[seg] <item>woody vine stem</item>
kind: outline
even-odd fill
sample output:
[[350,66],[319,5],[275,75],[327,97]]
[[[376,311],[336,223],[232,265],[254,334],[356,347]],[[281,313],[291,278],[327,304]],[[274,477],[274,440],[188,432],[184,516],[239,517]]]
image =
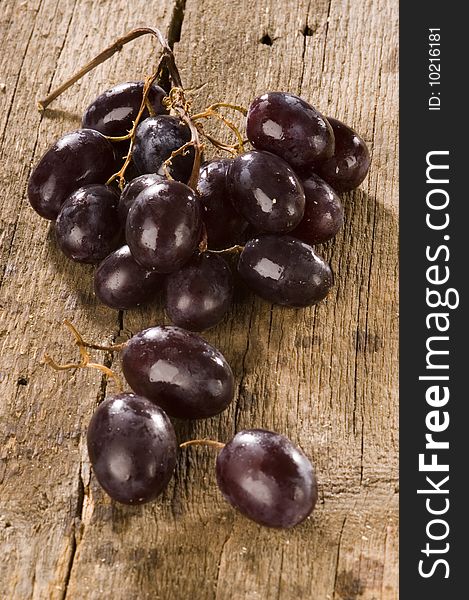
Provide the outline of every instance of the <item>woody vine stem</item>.
[[[188,184],[192,189],[196,189],[204,146],[199,138],[201,134],[216,147],[235,155],[244,151],[244,144],[243,139],[236,125],[218,111],[222,108],[228,108],[246,115],[247,111],[242,106],[221,102],[213,104],[200,113],[191,116],[191,102],[186,97],[173,52],[168,42],[159,29],[152,27],[140,27],[132,30],[118,39],[95,57],[69,79],[38,103],[40,110],[45,110],[51,102],[86,74],[121,50],[124,45],[144,35],[151,35],[156,38],[162,48],[162,53],[156,71],[150,76],[145,78],[142,101],[139,111],[131,129],[127,135],[117,138],[107,138],[113,141],[130,140],[129,151],[120,170],[109,179],[107,183],[117,180],[121,189],[126,185],[125,172],[131,160],[136,130],[146,107],[152,112],[148,100],[148,95],[151,87],[155,80],[160,79],[166,68],[168,72],[173,86],[168,95],[164,100],[164,104],[187,125],[191,133],[191,141],[172,153],[163,166],[166,176],[171,178],[168,168],[175,156],[186,153],[190,147],[194,147],[194,163]],[[221,142],[204,132],[201,120],[214,118],[219,120],[232,131],[236,137],[236,143],[232,145]]]

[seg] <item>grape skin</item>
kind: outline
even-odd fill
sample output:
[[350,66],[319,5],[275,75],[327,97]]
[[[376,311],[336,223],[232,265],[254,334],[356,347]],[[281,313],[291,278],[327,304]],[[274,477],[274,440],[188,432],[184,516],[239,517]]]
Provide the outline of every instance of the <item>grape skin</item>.
[[305,204],[305,195],[300,182],[294,171],[284,160],[269,152],[252,151],[242,154],[232,161],[229,171],[229,184],[233,204],[237,211],[259,231],[264,231],[272,233],[285,233],[297,226],[303,217]]
[[[128,82],[118,84],[99,95],[86,109],[82,118],[82,128],[94,129],[107,136],[114,137],[124,136],[132,129],[133,123],[137,116],[142,102],[144,81]],[[150,88],[147,98],[155,114],[163,114],[167,111],[162,102],[167,93],[160,86],[153,84]],[[148,109],[145,109],[142,115],[142,119],[149,117]]]
[[64,203],[58,216],[55,225],[56,239],[61,250],[67,257],[75,261],[94,264],[99,262],[120,245],[122,230],[117,211],[119,198],[117,193],[110,187],[103,185],[89,185],[81,188],[72,193]]
[[329,265],[314,251],[312,247],[290,236],[262,236],[248,242],[241,254],[238,265],[238,272],[247,285],[261,297],[276,304],[295,307],[302,307],[317,303],[327,295],[333,283],[333,277]]
[[364,180],[368,172],[371,162],[370,154],[367,146],[365,142],[353,129],[336,119],[328,118],[334,132],[336,142],[335,147],[335,151],[332,157],[319,163],[316,167],[315,172],[338,192],[346,192],[357,188]]
[[164,181],[165,181],[165,178],[156,174],[144,174],[133,179],[125,186],[121,194],[118,207],[119,217],[124,227],[125,225],[130,207],[132,205],[139,193],[151,185]]
[[122,354],[122,367],[125,378],[134,392],[147,398],[162,408],[170,416],[186,419],[195,419],[211,417],[224,410],[232,402],[234,391],[234,378],[230,367],[221,353],[196,334],[174,326],[157,326],[145,330],[132,337],[127,343]]
[[155,299],[163,287],[164,277],[160,274],[142,267],[133,259],[128,246],[123,246],[106,257],[97,268],[94,278],[94,286],[95,294],[101,302],[111,308],[118,310],[125,310],[134,308]]
[[173,323],[178,326],[193,331],[202,331],[217,325],[225,316],[231,305],[233,293],[233,280],[230,268],[226,262],[221,256],[206,252],[195,256],[181,269],[167,276],[165,289],[166,293],[165,308],[167,314]]
[[135,260],[142,266],[148,269],[153,269],[161,273],[169,273],[182,267],[192,256],[196,249],[200,238],[201,224],[200,204],[195,194],[188,186],[176,181],[165,181],[146,188],[139,194],[129,210],[126,225],[126,241]]
[[305,210],[303,218],[297,227],[291,232],[291,236],[297,238],[310,245],[322,244],[334,237],[342,227],[344,218],[344,211],[340,199],[330,185],[329,185],[318,176],[312,173],[308,177],[300,178],[305,194]]
[[[140,174],[155,173],[162,175],[166,175],[163,168],[164,161],[170,158],[172,153],[191,140],[191,133],[188,127],[175,116],[162,115],[145,119],[137,127],[132,157],[135,165]],[[174,158],[168,168],[171,177],[186,184],[189,180],[194,162],[194,148],[190,147],[184,155],[179,155]]]
[[87,433],[88,453],[94,473],[100,485],[112,499],[125,504],[141,504],[151,501],[163,492],[172,476],[176,464],[177,446],[174,428],[165,413],[147,399],[131,393],[123,393],[106,398],[96,410],[90,422]]
[[300,168],[317,162],[333,155],[334,149],[334,135],[331,127],[326,118],[307,102],[299,97],[285,92],[269,92],[257,98],[251,104],[248,111],[246,127],[247,137],[256,149],[268,151],[280,156],[294,168]]
[[66,198],[75,190],[87,184],[105,183],[116,169],[116,159],[112,145],[105,137],[98,132],[90,129],[84,129],[67,133],[50,147],[41,158],[31,174],[28,184],[28,196],[31,205],[36,212],[43,217],[50,220],[55,220]]
[[300,523],[310,515],[317,503],[317,486],[315,474],[311,463],[301,450],[294,446],[288,438],[270,431],[258,429],[239,431],[218,454],[216,465],[216,473],[218,486],[226,500],[243,514],[261,525],[279,528],[290,528]]
[[239,244],[242,240],[243,234],[248,225],[247,221],[235,210],[232,201],[227,178],[229,166],[233,161],[230,159],[219,159],[205,163],[200,171],[197,187],[202,209],[202,218],[206,228],[208,248],[216,250],[224,249]]

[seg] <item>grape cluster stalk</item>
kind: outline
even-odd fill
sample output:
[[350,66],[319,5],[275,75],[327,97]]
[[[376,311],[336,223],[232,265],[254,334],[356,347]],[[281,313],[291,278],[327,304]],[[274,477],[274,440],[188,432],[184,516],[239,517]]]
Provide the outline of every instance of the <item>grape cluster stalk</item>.
[[[99,301],[114,310],[128,310],[156,301],[162,293],[166,312],[173,325],[145,327],[123,344],[111,347],[86,342],[74,326],[66,321],[80,351],[80,362],[61,365],[46,355],[45,362],[56,369],[96,368],[115,379],[119,392],[109,396],[96,408],[87,432],[89,458],[96,478],[107,494],[120,503],[137,504],[152,501],[164,491],[175,469],[178,453],[189,446],[204,444],[217,448],[216,480],[223,497],[249,519],[270,527],[293,527],[311,515],[317,500],[317,480],[310,460],[290,440],[277,433],[261,429],[239,431],[225,444],[212,440],[188,440],[178,447],[171,418],[198,419],[213,417],[227,408],[234,399],[234,375],[223,354],[198,334],[222,322],[232,306],[234,285],[239,280],[265,301],[287,307],[313,306],[326,298],[334,282],[333,271],[315,247],[333,239],[343,225],[344,211],[339,194],[360,186],[370,168],[370,154],[364,140],[351,128],[335,118],[325,117],[307,101],[287,91],[269,91],[255,98],[247,108],[226,102],[215,102],[197,114],[183,85],[171,47],[157,28],[144,27],[132,30],[112,44],[38,104],[42,111],[71,85],[131,41],[150,34],[161,44],[162,54],[154,72],[142,80],[123,82],[103,92],[84,110],[81,129],[66,133],[47,150],[35,167],[28,182],[29,203],[40,216],[52,221],[58,248],[71,260],[95,265],[94,292]],[[120,351],[125,384],[107,367],[91,362],[89,349]],[[233,143],[220,142],[207,131],[206,122],[218,120],[231,132]],[[203,153],[208,143],[224,154],[204,163]],[[245,119],[245,132],[226,115],[229,110]],[[166,91],[159,84],[166,71],[172,86]],[[238,261],[234,268],[227,254]]]

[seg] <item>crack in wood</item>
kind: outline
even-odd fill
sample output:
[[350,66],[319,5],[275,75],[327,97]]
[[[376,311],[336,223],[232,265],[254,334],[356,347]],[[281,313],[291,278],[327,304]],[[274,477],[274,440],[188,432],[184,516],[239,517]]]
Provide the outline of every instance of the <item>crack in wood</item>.
[[222,558],[226,547],[233,533],[234,527],[234,520],[231,525],[230,530],[224,540],[221,547],[218,561],[217,576],[216,588],[215,595],[215,600],[217,600],[218,596],[218,591],[220,582],[221,566]]
[[186,0],[176,0],[173,9],[172,15],[168,29],[167,39],[169,44],[172,50],[174,48],[174,44],[180,42],[181,39],[182,27],[185,15],[186,4]]
[[307,23],[308,17],[310,12],[311,4],[311,0],[310,0],[307,7],[306,16],[306,24],[302,31],[303,35],[303,44],[301,61],[302,63],[299,86],[299,94],[301,97],[302,93],[303,83],[306,65],[305,63],[305,59],[307,43],[307,37],[312,36],[312,31],[309,27]]
[[83,522],[83,517],[85,493],[85,487],[81,473],[82,465],[81,460],[80,462],[78,473],[77,500],[74,522],[72,526],[72,533],[70,542],[71,546],[69,559],[64,578],[64,586],[62,591],[61,600],[65,600],[68,594],[69,586],[72,570],[75,560],[79,543],[77,532],[77,520],[80,520],[80,527]]
[[324,69],[326,57],[327,41],[329,30],[330,15],[331,13],[332,0],[329,1],[329,2],[326,20],[326,29],[324,42],[323,53],[321,64],[321,84],[322,82],[322,74],[324,73]]
[[335,572],[333,589],[334,593],[333,598],[335,599],[337,596],[337,584],[338,580],[339,562],[341,546],[342,538],[344,530],[348,515],[346,514],[343,519],[339,534],[338,541],[337,552],[335,564]]

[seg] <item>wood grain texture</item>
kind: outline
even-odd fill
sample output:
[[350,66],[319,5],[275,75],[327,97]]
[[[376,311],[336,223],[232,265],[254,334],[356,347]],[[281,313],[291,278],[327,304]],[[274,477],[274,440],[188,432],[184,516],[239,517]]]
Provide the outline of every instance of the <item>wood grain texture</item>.
[[[0,598],[215,600],[393,600],[397,599],[397,325],[397,122],[398,116],[397,1],[391,0],[318,0],[280,1],[165,0],[158,2],[27,1],[5,1],[0,16],[0,137],[1,141],[0,280]],[[97,304],[91,290],[92,269],[68,262],[58,253],[48,227],[28,206],[25,191],[30,168],[55,137],[78,126],[81,110],[103,88],[150,72],[158,54],[152,41],[136,41],[60,97],[42,117],[35,111],[35,102],[121,33],[140,24],[153,24],[171,33],[176,52],[185,87],[203,87],[193,94],[195,109],[221,99],[246,105],[256,94],[274,88],[301,94],[324,112],[348,122],[363,134],[370,146],[373,161],[370,175],[358,191],[345,196],[346,224],[339,236],[321,250],[333,266],[337,284],[328,299],[313,309],[288,310],[266,304],[239,286],[232,312],[224,323],[203,335],[224,353],[236,374],[237,392],[234,404],[222,415],[199,423],[175,423],[180,441],[202,436],[224,441],[243,427],[266,427],[283,433],[299,444],[315,463],[320,484],[320,504],[311,518],[292,531],[272,531],[245,520],[223,501],[215,485],[213,451],[195,446],[182,452],[173,480],[161,500],[145,507],[126,508],[109,501],[92,477],[84,444],[87,423],[98,400],[106,393],[106,385],[96,373],[54,374],[39,364],[45,350],[65,360],[75,357],[72,343],[59,324],[64,317],[72,318],[86,337],[102,341],[126,338],[146,326],[167,321],[160,306],[119,314]]]

